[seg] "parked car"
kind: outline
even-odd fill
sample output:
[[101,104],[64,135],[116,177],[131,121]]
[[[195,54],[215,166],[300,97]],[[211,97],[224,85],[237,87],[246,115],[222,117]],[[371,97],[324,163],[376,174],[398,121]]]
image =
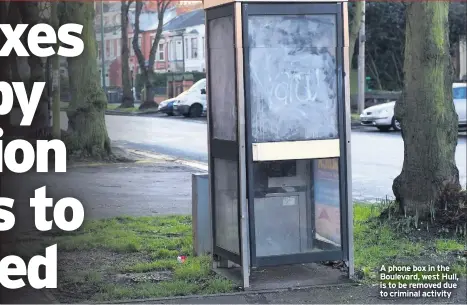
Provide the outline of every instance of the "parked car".
[[158,107],[158,110],[159,112],[167,114],[168,116],[172,116],[174,115],[173,110],[173,104],[176,98],[172,98],[172,99],[165,100],[160,103]]
[[463,83],[454,83],[453,86],[453,98],[456,111],[458,115],[459,123],[459,128],[463,129],[467,128],[467,82]]
[[178,96],[174,100],[173,107],[173,111],[175,115],[182,115],[186,117],[199,117],[205,114],[206,102],[206,79],[202,79],[197,82],[189,89]]
[[401,131],[400,123],[395,119],[394,114],[395,100],[390,102],[366,108],[360,116],[361,125],[368,126],[373,126],[377,128],[381,131],[387,131],[393,128],[394,130]]
[[[401,126],[394,116],[394,108],[396,101],[391,102],[366,108],[360,116],[361,125],[366,126],[373,126],[377,128],[381,131],[387,131],[392,128],[397,131],[401,131]],[[453,83],[453,100],[459,120],[459,127],[463,128],[467,127],[466,109],[467,105],[466,95],[467,91],[467,83]]]

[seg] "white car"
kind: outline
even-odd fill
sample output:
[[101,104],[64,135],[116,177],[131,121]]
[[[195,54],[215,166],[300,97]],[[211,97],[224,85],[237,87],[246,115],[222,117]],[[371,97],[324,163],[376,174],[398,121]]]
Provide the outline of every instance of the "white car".
[[394,114],[395,101],[390,102],[379,105],[373,106],[365,109],[361,115],[360,114],[361,125],[368,126],[372,126],[377,127],[381,131],[387,131],[392,128],[395,130],[400,131],[401,129],[400,123],[395,119]]
[[453,86],[453,98],[456,111],[458,115],[459,123],[459,127],[462,128],[466,128],[467,126],[467,83],[454,83]]
[[206,79],[202,79],[192,85],[192,87],[175,98],[174,99],[173,107],[173,111],[175,115],[182,115],[186,117],[198,117],[202,116],[205,112],[206,102]]
[[[361,125],[366,126],[373,126],[377,128],[381,131],[387,131],[393,128],[394,130],[401,131],[401,126],[394,116],[394,111],[395,101],[390,102],[366,108],[360,116]],[[454,103],[459,120],[459,127],[462,128],[467,126],[466,110],[467,106],[466,94],[467,92],[467,83],[453,83],[453,97]]]

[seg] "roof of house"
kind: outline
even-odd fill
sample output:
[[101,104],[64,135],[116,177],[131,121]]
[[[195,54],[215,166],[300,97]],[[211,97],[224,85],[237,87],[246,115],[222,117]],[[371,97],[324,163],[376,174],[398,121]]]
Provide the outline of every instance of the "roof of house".
[[[140,31],[143,32],[152,31],[157,30],[158,26],[158,16],[157,12],[147,11],[149,12],[141,12],[139,21]],[[176,8],[168,8],[164,15],[164,24],[166,24],[176,17]],[[135,11],[129,11],[129,20],[134,29],[135,19]]]
[[205,14],[203,9],[198,9],[178,16],[174,18],[164,25],[163,31],[173,31],[187,28],[188,27],[204,24],[205,20]]
[[104,3],[104,12],[120,12],[121,10],[121,2],[113,3],[113,2],[111,3]]

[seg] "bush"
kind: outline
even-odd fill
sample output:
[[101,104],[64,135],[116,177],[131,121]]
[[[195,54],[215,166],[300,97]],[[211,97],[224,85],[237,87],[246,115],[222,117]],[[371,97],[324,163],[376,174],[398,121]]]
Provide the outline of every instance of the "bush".
[[[166,87],[168,79],[173,77],[178,78],[192,79],[194,83],[206,77],[206,73],[202,72],[190,72],[182,73],[167,72],[163,73],[154,73],[150,75],[152,87]],[[137,74],[136,77],[135,85],[137,93],[141,91],[144,87],[145,80],[143,74]]]

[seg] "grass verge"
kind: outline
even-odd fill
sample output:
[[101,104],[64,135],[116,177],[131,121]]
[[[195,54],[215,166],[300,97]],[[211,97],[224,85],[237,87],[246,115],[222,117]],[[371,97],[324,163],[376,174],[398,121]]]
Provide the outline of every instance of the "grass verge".
[[62,111],[66,111],[68,109],[69,103],[67,102],[60,102],[60,110]]
[[[153,113],[157,112],[157,108],[153,108],[141,110],[138,109],[138,107],[124,108],[119,108],[120,104],[107,104],[107,110],[113,111],[121,113],[131,113],[138,114]],[[69,103],[65,102],[61,102],[61,111],[66,111],[68,108]]]
[[150,108],[141,110],[137,107],[125,108],[119,108],[119,104],[108,104],[107,109],[113,112],[122,113],[122,114],[126,113],[130,114],[142,114],[157,113],[159,109],[155,108]]
[[[117,109],[120,105],[121,104],[107,104],[107,110],[113,110]],[[132,108],[124,108],[130,110],[128,111],[135,109],[134,107]]]
[[[50,244],[58,244],[59,250],[58,260],[59,286],[54,292],[56,298],[63,303],[82,303],[90,301],[113,301],[127,299],[165,297],[198,294],[222,293],[235,291],[234,283],[218,276],[211,270],[209,257],[194,257],[192,251],[191,216],[157,216],[155,217],[121,217],[86,222],[81,229],[75,232],[49,235],[37,244],[23,247],[27,253],[36,252],[43,255],[43,249]],[[376,283],[378,271],[382,265],[417,265],[440,264],[449,266],[460,275],[466,275],[466,260],[462,253],[466,250],[465,239],[441,234],[424,234],[404,229],[390,220],[386,221],[380,217],[385,205],[365,204],[354,204],[354,235],[355,267],[363,282]],[[187,259],[183,264],[177,261],[177,255],[186,255]]]
[[359,123],[360,121],[360,115],[357,113],[352,113],[351,116],[351,121],[354,122]]
[[[161,216],[159,217],[123,217],[85,222],[82,228],[72,233],[59,233],[49,235],[25,249],[29,253],[34,249],[43,256],[43,248],[53,244],[58,244],[58,289],[52,292],[60,303],[80,303],[92,301],[107,301],[129,299],[179,296],[195,294],[209,294],[235,291],[234,283],[219,276],[212,271],[209,257],[194,257],[192,251],[191,216]],[[184,263],[178,262],[177,258],[180,254],[188,257]]]

